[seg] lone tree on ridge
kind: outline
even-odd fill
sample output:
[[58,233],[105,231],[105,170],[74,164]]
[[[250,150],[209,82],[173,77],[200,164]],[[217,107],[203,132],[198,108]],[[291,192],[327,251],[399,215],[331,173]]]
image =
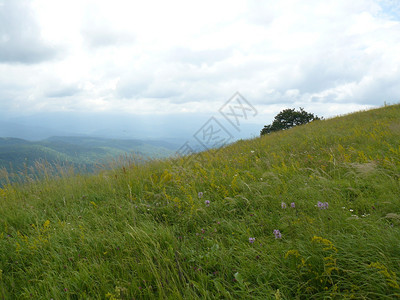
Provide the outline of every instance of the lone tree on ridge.
[[260,135],[268,134],[276,131],[288,129],[298,125],[306,124],[312,121],[321,119],[319,117],[311,113],[306,112],[303,108],[300,107],[300,110],[296,111],[295,109],[285,109],[275,116],[273,123],[269,125],[265,125],[263,129],[261,130]]

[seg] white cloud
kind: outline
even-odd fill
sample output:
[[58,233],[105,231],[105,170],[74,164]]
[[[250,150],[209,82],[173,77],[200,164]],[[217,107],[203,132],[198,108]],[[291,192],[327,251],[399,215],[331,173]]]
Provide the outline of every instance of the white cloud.
[[[400,100],[400,56],[400,23],[398,2],[389,0],[313,1],[205,1],[194,3],[181,0],[161,1],[77,1],[35,0],[32,5],[21,6],[5,0],[0,0],[0,15],[7,13],[8,22],[0,31],[0,41],[9,51],[0,50],[0,106],[3,110],[26,111],[87,111],[134,112],[138,114],[167,114],[199,111],[212,114],[235,92],[239,91],[260,110],[260,118],[267,118],[276,109],[300,106],[313,109],[320,115],[342,114],[351,110],[380,105],[385,101],[394,102]],[[31,28],[28,36],[21,23]]]
[[23,0],[18,1],[2,0],[0,8],[0,63],[19,63],[30,64],[48,60],[54,58],[58,51],[43,41],[40,35],[40,29],[36,21],[32,15],[32,10],[29,1]]

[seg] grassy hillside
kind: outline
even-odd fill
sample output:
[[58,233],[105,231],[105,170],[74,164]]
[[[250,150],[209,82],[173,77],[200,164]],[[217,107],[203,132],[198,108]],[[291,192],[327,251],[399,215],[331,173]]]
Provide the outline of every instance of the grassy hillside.
[[196,157],[155,161],[140,166],[127,160],[125,166],[91,176],[73,175],[67,171],[56,177],[47,175],[45,166],[42,181],[23,185],[7,186],[0,191],[0,299],[193,299],[239,299],[392,299],[400,296],[400,104],[313,123],[251,140],[241,141],[218,151],[210,151]]

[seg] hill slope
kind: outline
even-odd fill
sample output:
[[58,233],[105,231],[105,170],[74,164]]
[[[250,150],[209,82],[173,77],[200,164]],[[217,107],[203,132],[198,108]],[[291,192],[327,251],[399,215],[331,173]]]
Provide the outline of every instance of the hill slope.
[[173,155],[176,146],[166,142],[160,141],[150,141],[100,138],[94,137],[52,137],[44,140],[35,142],[14,138],[0,138],[0,168],[6,168],[8,172],[15,171],[22,171],[35,165],[36,162],[44,160],[51,164],[57,163],[66,163],[71,165],[80,170],[84,170],[88,171],[92,170],[97,166],[119,156],[135,153],[144,157],[154,158],[167,157]]
[[44,175],[40,182],[0,189],[0,294],[2,298],[66,299],[95,298],[118,299],[156,298],[185,299],[195,298],[298,299],[321,298],[390,299],[400,296],[400,105],[396,105],[317,122],[251,140],[241,141],[217,151],[209,151],[197,156],[150,162],[141,166],[128,161],[125,166],[91,176],[67,175],[56,178]]

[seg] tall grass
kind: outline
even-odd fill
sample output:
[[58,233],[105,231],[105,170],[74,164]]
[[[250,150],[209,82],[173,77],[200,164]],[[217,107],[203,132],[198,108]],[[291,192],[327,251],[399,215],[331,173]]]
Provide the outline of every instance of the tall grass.
[[193,298],[252,299],[391,299],[400,296],[400,104],[313,123],[251,140],[241,141],[222,149],[209,151],[192,157],[150,161],[143,163],[131,159],[94,175],[79,175],[66,171],[57,177],[43,164],[42,176],[30,182],[6,184],[0,191],[0,299],[189,299]]

